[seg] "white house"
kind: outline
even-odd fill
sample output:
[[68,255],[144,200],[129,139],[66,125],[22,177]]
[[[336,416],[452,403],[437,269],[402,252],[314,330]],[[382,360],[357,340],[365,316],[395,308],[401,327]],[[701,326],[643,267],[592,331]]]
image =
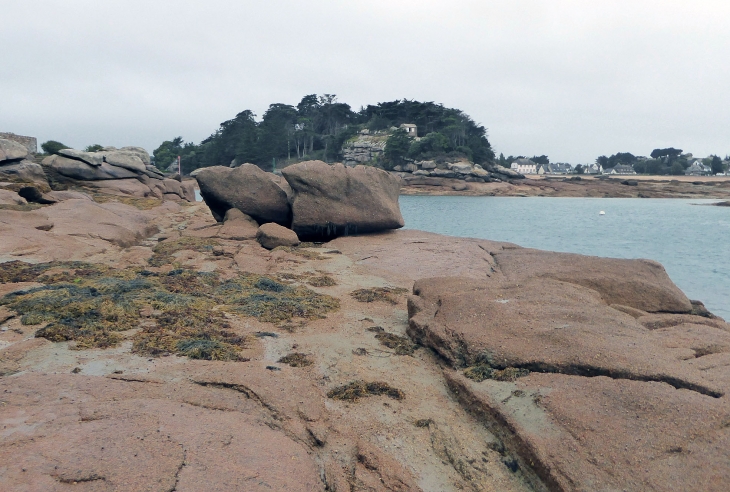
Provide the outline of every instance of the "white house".
[[637,174],[634,169],[632,165],[626,165],[620,164],[610,170],[607,174],[617,175],[633,175]]
[[685,171],[685,175],[703,176],[707,176],[712,174],[711,166],[706,165],[701,162],[703,161],[698,159],[688,167]]
[[545,174],[544,166],[536,164],[535,162],[529,159],[524,158],[520,158],[515,161],[511,164],[510,168],[515,171],[525,175],[530,174]]
[[594,163],[592,164],[587,164],[583,166],[585,175],[586,174],[601,174],[603,173],[603,169],[602,165]]

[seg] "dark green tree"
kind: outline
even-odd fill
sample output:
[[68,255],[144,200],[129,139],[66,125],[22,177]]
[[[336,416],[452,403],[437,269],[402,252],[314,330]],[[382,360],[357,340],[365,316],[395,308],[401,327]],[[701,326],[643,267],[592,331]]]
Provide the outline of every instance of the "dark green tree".
[[548,156],[544,155],[540,155],[542,156],[534,156],[530,159],[537,164],[541,164],[546,165],[550,163]]
[[680,162],[675,161],[670,167],[668,173],[668,174],[675,175],[683,175],[685,169]]
[[294,143],[294,136],[295,126],[297,119],[297,109],[290,105],[282,104],[271,104],[268,110],[264,113],[262,121],[259,125],[260,133],[260,151],[264,159],[269,159],[283,158],[290,159]]
[[72,148],[60,142],[52,140],[50,140],[41,144],[41,148],[45,154],[57,154],[59,150],[65,149]]
[[662,158],[667,157],[670,161],[682,154],[682,149],[677,149],[670,147],[671,148],[659,149],[654,149],[650,155],[654,159],[658,159]]
[[88,145],[84,150],[86,152],[97,152],[103,150],[104,147],[98,144]]
[[183,155],[183,141],[182,137],[176,137],[173,139],[168,141],[164,141],[158,148],[153,151],[153,156],[154,164],[158,169],[163,170],[167,169],[173,162],[177,160],[177,156]]
[[403,163],[405,158],[409,151],[411,146],[412,137],[409,136],[406,131],[402,129],[398,129],[391,134],[387,139],[384,151],[384,164],[387,170],[391,170],[395,166]]
[[712,174],[720,174],[724,172],[722,160],[718,156],[714,155],[716,156],[712,156],[711,166]]
[[575,173],[581,175],[585,173],[585,169],[583,165],[579,164],[575,167]]

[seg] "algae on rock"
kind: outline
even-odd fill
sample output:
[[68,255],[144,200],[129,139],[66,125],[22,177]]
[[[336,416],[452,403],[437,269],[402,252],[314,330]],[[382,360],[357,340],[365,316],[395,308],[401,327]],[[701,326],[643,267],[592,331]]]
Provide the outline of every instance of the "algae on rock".
[[382,287],[376,288],[359,289],[352,292],[351,295],[356,301],[367,303],[378,301],[385,302],[396,305],[398,302],[395,296],[401,295],[407,292],[407,289],[402,288]]
[[391,386],[384,382],[368,382],[359,380],[334,388],[327,393],[328,397],[336,400],[340,400],[356,402],[363,397],[378,395],[384,395],[397,400],[401,400],[405,398],[405,394],[400,390]]
[[220,245],[220,242],[211,238],[199,238],[192,236],[184,236],[178,238],[167,240],[156,245],[153,249],[153,256],[147,261],[151,266],[158,267],[169,264],[175,264],[176,260],[174,253],[185,250],[191,250],[203,253],[211,253],[214,247]]
[[[156,313],[150,322],[145,322],[140,331],[132,336],[133,352],[151,356],[174,354],[210,360],[246,360],[239,353],[245,346],[245,339],[232,331],[226,312],[242,314],[270,322],[284,322],[294,317],[309,318],[322,318],[326,313],[339,307],[337,299],[316,293],[304,287],[290,287],[261,275],[243,274],[227,280],[221,279],[218,274],[179,269],[166,273],[156,273],[140,268],[114,269],[106,266],[79,262],[54,262],[34,265],[21,262],[0,263],[0,282],[39,282],[47,285],[9,294],[0,299],[0,303],[17,312],[21,317],[21,322],[28,325],[48,323],[36,331],[36,336],[56,342],[72,340],[74,349],[113,347],[125,339],[120,333],[140,326],[144,312]],[[167,255],[172,249],[167,247],[160,254]]]

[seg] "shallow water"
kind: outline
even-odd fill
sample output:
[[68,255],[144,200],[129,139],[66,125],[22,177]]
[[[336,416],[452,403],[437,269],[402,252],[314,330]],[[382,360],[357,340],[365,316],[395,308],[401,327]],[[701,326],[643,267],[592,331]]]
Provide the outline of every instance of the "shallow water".
[[511,242],[527,247],[616,258],[649,258],[662,263],[673,281],[692,299],[699,299],[715,314],[730,320],[730,255],[726,244],[730,236],[730,207],[701,206],[718,200],[597,198],[411,196],[400,196],[400,204],[407,228],[416,229],[454,236],[471,237]]

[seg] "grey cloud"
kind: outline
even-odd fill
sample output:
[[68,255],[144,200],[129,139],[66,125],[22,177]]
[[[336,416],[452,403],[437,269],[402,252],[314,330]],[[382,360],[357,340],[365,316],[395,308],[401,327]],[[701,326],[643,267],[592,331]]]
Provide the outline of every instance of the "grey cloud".
[[95,142],[110,145],[141,145],[151,150],[164,140],[180,135],[196,143],[244,108],[261,115],[271,102],[296,103],[306,93],[335,93],[352,107],[404,97],[439,102],[462,109],[488,128],[494,150],[508,154],[548,154],[553,161],[587,162],[602,154],[626,151],[646,155],[653,147],[675,145],[699,155],[729,153],[730,104],[730,68],[725,60],[730,50],[730,4],[723,1],[636,0],[595,2],[559,0],[370,2],[316,1],[39,1],[3,2],[0,59],[4,68],[0,83],[0,130],[35,135],[41,140],[56,139],[78,148]]

